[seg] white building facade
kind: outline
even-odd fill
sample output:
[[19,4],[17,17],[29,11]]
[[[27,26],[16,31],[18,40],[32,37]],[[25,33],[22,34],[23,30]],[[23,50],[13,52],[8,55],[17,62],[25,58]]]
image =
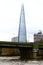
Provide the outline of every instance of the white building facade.
[[18,42],[18,37],[13,37],[11,41],[14,42]]

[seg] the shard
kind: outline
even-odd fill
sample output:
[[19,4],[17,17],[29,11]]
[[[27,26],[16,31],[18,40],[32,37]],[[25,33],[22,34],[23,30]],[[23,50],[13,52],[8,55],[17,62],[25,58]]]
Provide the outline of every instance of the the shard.
[[27,42],[26,30],[25,19],[24,7],[24,5],[22,5],[20,17],[19,28],[18,38],[18,42]]

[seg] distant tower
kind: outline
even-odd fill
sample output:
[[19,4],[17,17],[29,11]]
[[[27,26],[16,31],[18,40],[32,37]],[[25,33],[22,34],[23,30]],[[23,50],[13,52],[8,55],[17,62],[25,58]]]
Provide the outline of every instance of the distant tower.
[[25,16],[24,9],[24,5],[22,5],[20,18],[19,29],[18,38],[18,42],[27,42],[26,31],[25,20]]

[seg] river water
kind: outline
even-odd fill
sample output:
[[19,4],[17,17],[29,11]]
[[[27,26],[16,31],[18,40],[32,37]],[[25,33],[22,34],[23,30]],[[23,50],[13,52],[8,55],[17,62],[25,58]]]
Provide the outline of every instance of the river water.
[[[18,58],[16,57],[0,57],[0,65],[43,65],[43,61],[25,61],[17,60],[19,57]],[[15,61],[15,59],[16,59],[16,60]]]

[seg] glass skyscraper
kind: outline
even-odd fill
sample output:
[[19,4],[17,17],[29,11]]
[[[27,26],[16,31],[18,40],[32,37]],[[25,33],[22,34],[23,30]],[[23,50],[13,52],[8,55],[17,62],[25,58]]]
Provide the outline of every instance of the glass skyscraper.
[[22,5],[20,17],[19,27],[18,38],[18,42],[27,42],[26,30],[25,19],[24,7],[24,5]]

